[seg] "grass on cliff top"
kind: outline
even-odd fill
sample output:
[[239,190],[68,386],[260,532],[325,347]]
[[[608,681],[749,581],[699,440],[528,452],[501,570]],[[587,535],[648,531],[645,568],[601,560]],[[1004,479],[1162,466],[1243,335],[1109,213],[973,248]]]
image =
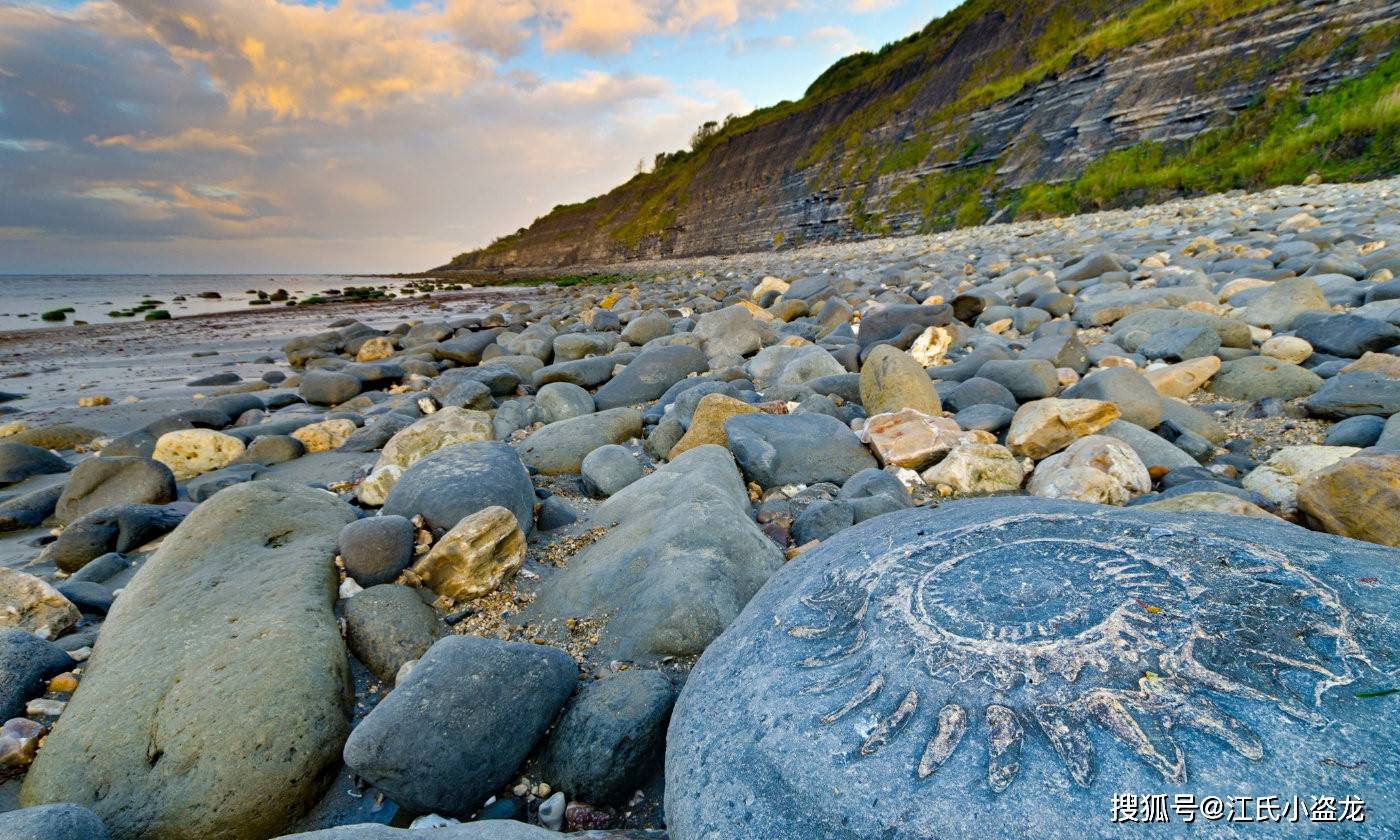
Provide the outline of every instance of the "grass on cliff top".
[[1332,183],[1390,176],[1400,172],[1400,52],[1393,53],[1367,74],[1312,98],[1304,98],[1296,88],[1270,94],[1260,103],[1238,115],[1229,127],[1204,133],[1184,147],[1173,148],[1149,141],[1102,157],[1069,183],[1027,187],[1022,193],[1016,215],[1022,218],[1037,218],[1161,200],[1177,196],[1262,188],[1299,183],[1315,171]]

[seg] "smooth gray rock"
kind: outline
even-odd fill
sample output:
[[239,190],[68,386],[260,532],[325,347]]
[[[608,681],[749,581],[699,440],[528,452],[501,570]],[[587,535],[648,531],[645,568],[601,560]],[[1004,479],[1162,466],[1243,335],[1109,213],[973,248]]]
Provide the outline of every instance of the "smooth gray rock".
[[390,492],[381,510],[382,514],[402,516],[409,519],[421,513],[429,529],[439,534],[451,529],[464,517],[493,505],[501,505],[514,513],[523,532],[529,534],[533,526],[534,490],[529,475],[513,448],[503,442],[489,441],[444,447],[417,461],[406,470]]
[[94,810],[116,837],[189,836],[258,840],[275,835],[316,801],[333,775],[340,746],[350,727],[349,667],[333,611],[338,580],[333,564],[338,530],[355,517],[351,508],[325,491],[274,482],[258,482],[232,487],[199,507],[161,545],[128,583],[104,624],[81,684],[27,775],[20,799],[24,805],[74,802]]
[[37,475],[54,474],[67,472],[70,468],[66,461],[44,448],[22,443],[12,443],[0,442],[0,485],[14,484]]
[[[286,835],[278,840],[559,840],[560,834],[540,827],[511,820],[482,820],[438,828],[413,831],[376,824],[347,825],[313,832]],[[594,831],[571,835],[574,840],[588,840],[598,836]]]
[[61,532],[54,546],[53,560],[60,570],[70,573],[76,571],[88,562],[108,552],[128,553],[179,526],[190,506],[187,502],[162,506],[150,505],[119,505],[101,508],[86,514],[72,523]]
[[109,835],[101,820],[90,810],[74,804],[65,803],[27,808],[0,814],[0,836],[7,840],[108,840]]
[[314,405],[334,405],[345,402],[359,394],[363,387],[361,380],[351,374],[325,370],[310,370],[303,374],[299,388],[299,392],[303,399]]
[[1346,358],[1357,358],[1369,351],[1383,351],[1400,343],[1400,328],[1383,320],[1352,314],[1340,314],[1311,321],[1298,328],[1295,333],[1298,337],[1308,341],[1317,351]]
[[410,587],[386,583],[364,589],[345,602],[344,613],[347,643],[352,654],[383,682],[392,685],[401,666],[411,660],[419,659],[445,631],[433,607],[424,603],[416,591]]
[[1117,406],[1123,419],[1147,429],[1155,428],[1162,420],[1161,396],[1147,379],[1140,373],[1127,367],[1111,367],[1092,373],[1064,392],[1063,397],[1069,399],[1090,399],[1110,402]]
[[1328,431],[1323,444],[1329,446],[1352,446],[1364,448],[1375,444],[1383,432],[1386,422],[1385,418],[1373,415],[1357,415],[1340,421]]
[[449,636],[436,642],[411,670],[407,678],[381,701],[351,734],[344,747],[344,761],[354,771],[409,811],[466,818],[511,778],[574,690],[578,668],[565,652],[551,647],[466,636]]
[[[1400,672],[1400,631],[1390,622],[1363,620],[1400,610],[1399,551],[1252,518],[1148,511],[1025,498],[963,501],[893,514],[850,529],[782,568],[698,661],[678,701],[666,741],[666,823],[672,840],[723,837],[741,822],[744,836],[781,840],[893,838],[1025,838],[1029,825],[1040,840],[1140,837],[1143,826],[1109,820],[1105,800],[1129,790],[1194,795],[1278,796],[1277,790],[1312,790],[1331,773],[1319,769],[1319,756],[1347,756],[1346,790],[1366,803],[1366,836],[1400,832],[1400,790],[1392,783],[1400,707],[1373,693],[1393,689]],[[1216,822],[1210,837],[1261,837],[1256,824]]]
[[536,417],[541,423],[549,424],[593,413],[597,409],[592,395],[580,386],[566,382],[550,382],[539,389],[534,404]]
[[849,428],[839,420],[820,414],[774,415],[757,413],[732,416],[724,423],[730,449],[748,478],[765,488],[790,484],[807,484],[828,481],[840,484],[861,470],[877,466],[875,459]]
[[568,567],[542,587],[536,600],[521,613],[521,619],[536,628],[578,617],[608,617],[596,654],[639,661],[698,654],[732,619],[773,570],[782,564],[782,553],[751,519],[745,487],[729,453],[721,447],[707,444],[688,451],[600,505],[586,524],[611,528],[601,538],[571,558]]
[[339,549],[347,574],[363,587],[370,587],[391,582],[413,562],[416,533],[410,521],[404,516],[390,514],[359,519],[345,526],[338,536]]
[[611,444],[594,450],[583,459],[580,471],[585,487],[592,495],[604,498],[613,495],[632,483],[642,478],[643,474],[641,464],[633,454],[623,446]]
[[1274,358],[1259,356],[1251,356],[1223,363],[1220,370],[1207,387],[1210,392],[1229,399],[1249,401],[1272,397],[1287,400],[1310,396],[1323,386],[1322,378],[1303,368]]
[[[289,435],[264,435],[255,438],[235,460],[235,463],[247,463],[265,465],[271,465],[290,461],[305,455],[305,447],[301,441]],[[379,444],[380,446],[389,439],[385,437]],[[351,434],[352,438],[363,429]]]
[[520,459],[527,466],[547,475],[574,474],[579,473],[584,458],[595,449],[610,444],[619,444],[642,434],[642,413],[632,408],[614,408],[561,421],[542,427],[529,435],[519,446]]
[[577,695],[553,731],[543,756],[542,773],[556,790],[563,790],[570,798],[602,806],[626,804],[660,762],[664,744],[666,726],[676,694],[669,680],[658,671],[633,669],[613,674],[586,685]]
[[1319,417],[1342,418],[1363,415],[1375,415],[1388,417],[1400,411],[1400,380],[1392,379],[1375,372],[1358,372],[1339,375],[1328,380],[1304,403],[1309,413]]
[[982,365],[977,372],[977,378],[990,380],[1003,386],[1013,394],[1018,401],[1026,401],[1040,399],[1054,395],[1059,388],[1058,379],[1054,365],[1045,359],[1032,359],[1022,358],[1011,360],[991,360]]
[[1135,424],[1119,419],[1112,422],[1099,433],[1119,440],[1131,447],[1147,467],[1160,466],[1170,469],[1198,466],[1196,461],[1179,448],[1155,433]]
[[658,398],[672,385],[692,373],[701,373],[709,367],[704,351],[685,345],[663,345],[644,348],[624,369],[600,388],[593,397],[599,411],[634,405]]
[[76,663],[62,648],[27,631],[11,627],[0,628],[0,722],[24,715],[26,701],[43,692],[47,680],[74,667]]
[[165,504],[176,499],[176,483],[172,472],[166,465],[148,458],[134,457],[97,457],[81,462],[73,469],[56,507],[55,516],[64,525],[97,508],[120,504]]
[[47,517],[52,516],[63,490],[63,485],[60,484],[32,491],[0,502],[0,533],[39,527]]

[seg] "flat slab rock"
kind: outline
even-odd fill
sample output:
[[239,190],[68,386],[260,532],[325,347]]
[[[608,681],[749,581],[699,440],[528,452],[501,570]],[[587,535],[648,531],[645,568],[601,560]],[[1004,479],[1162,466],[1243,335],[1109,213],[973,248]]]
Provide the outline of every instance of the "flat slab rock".
[[[1400,607],[1399,551],[1253,519],[1134,511],[1032,499],[987,499],[889,514],[843,532],[779,570],[697,663],[676,708],[668,735],[666,809],[671,840],[744,836],[777,840],[821,838],[1079,838],[1173,836],[1188,830],[1175,814],[1173,828],[1112,821],[1115,794],[1256,797],[1358,797],[1366,802],[1365,837],[1400,833],[1400,790],[1393,778],[1400,751],[1400,706],[1390,694],[1400,678],[1400,632],[1391,618]],[[1197,827],[1211,837],[1283,836],[1286,826],[1220,821]]]
[[25,806],[69,801],[89,808],[101,817],[114,839],[193,837],[205,840],[261,840],[278,832],[315,801],[330,780],[349,729],[349,665],[333,611],[337,582],[333,561],[340,529],[356,515],[330,493],[301,486],[262,481],[230,487],[203,504],[170,534],[122,592],[103,627],[80,685],[26,778],[20,799]]

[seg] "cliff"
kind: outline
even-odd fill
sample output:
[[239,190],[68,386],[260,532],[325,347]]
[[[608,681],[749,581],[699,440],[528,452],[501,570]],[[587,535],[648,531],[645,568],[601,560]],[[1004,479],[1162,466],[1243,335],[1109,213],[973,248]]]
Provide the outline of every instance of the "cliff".
[[814,241],[927,231],[1017,217],[1035,217],[1160,199],[1175,195],[1295,182],[1314,172],[1337,178],[1370,178],[1400,172],[1400,0],[971,0],[902,41],[841,60],[814,82],[805,96],[732,120],[692,149],[658,157],[657,168],[587,202],[561,207],[488,247],[458,256],[442,270],[489,271],[758,250]]

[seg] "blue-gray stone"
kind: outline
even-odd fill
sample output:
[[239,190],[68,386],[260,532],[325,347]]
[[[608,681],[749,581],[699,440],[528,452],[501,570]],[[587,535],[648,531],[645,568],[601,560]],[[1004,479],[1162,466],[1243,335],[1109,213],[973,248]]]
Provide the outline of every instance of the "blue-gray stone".
[[299,390],[302,397],[309,403],[317,405],[332,405],[344,402],[356,396],[362,391],[363,385],[360,379],[350,374],[336,371],[318,370],[310,370],[303,374]]
[[709,364],[703,351],[687,345],[663,345],[646,347],[620,372],[600,388],[594,396],[598,410],[628,406],[656,399],[661,396],[674,384],[691,374],[705,371]]
[[27,631],[15,628],[0,629],[0,722],[23,715],[27,700],[42,693],[46,680],[74,667],[75,663],[62,648]]
[[344,747],[345,764],[407,810],[466,818],[509,780],[546,730],[575,687],[578,668],[565,652],[553,647],[467,636],[449,636],[434,643],[400,684],[354,729]]
[[1018,405],[1016,396],[1003,384],[981,376],[977,376],[966,380],[953,388],[943,402],[946,408],[954,412],[958,412],[975,405],[992,405],[1004,407],[1014,412]]
[[[1400,611],[1399,551],[1251,518],[1122,509],[1049,500],[1003,498],[960,502],[892,514],[851,528],[782,568],[698,661],[674,710],[666,756],[666,823],[672,840],[742,836],[781,840],[880,838],[1126,838],[1143,836],[1144,826],[1110,820],[1111,798],[1124,793],[1206,796],[1354,796],[1366,802],[1365,837],[1400,833],[1400,793],[1393,772],[1400,749],[1400,708],[1391,694],[1400,678],[1400,628],[1380,618]],[[1279,826],[1220,822],[1207,825],[1210,837],[1263,837]]]
[[81,517],[63,530],[54,546],[54,561],[60,570],[73,573],[90,561],[109,552],[127,553],[174,529],[184,518],[191,506],[187,503],[173,503],[165,506],[137,504],[112,506],[97,509]]
[[53,513],[63,490],[63,485],[59,484],[29,492],[0,502],[0,533],[37,527]]
[[44,448],[21,443],[0,443],[0,485],[17,483],[33,476],[67,472],[70,468],[66,461]]
[[422,514],[429,529],[439,534],[450,529],[467,516],[494,505],[502,506],[514,513],[522,531],[528,535],[532,529],[535,495],[529,475],[514,449],[502,442],[486,441],[444,447],[417,461],[404,472],[385,500],[381,513],[410,518]]
[[1339,314],[1309,322],[1296,329],[1296,335],[1308,341],[1318,351],[1348,358],[1357,358],[1367,351],[1382,351],[1400,342],[1400,328],[1383,320],[1352,314]]
[[616,444],[611,444],[594,449],[582,461],[580,472],[586,490],[595,497],[605,498],[614,494],[641,478],[643,474],[640,462],[627,448]]
[[345,526],[338,535],[338,546],[347,574],[364,588],[392,582],[414,561],[415,530],[409,520],[403,516],[390,514],[359,519]]
[[1019,400],[1024,401],[1045,398],[1055,394],[1059,387],[1058,378],[1054,365],[1049,360],[1020,358],[1013,360],[991,360],[982,365],[977,372],[977,377],[991,380],[1003,386]]
[[1339,375],[1327,380],[1318,391],[1307,399],[1305,406],[1310,414],[1323,417],[1340,418],[1363,415],[1375,415],[1388,417],[1400,411],[1400,380],[1391,379],[1379,373],[1367,371]]
[[658,671],[633,669],[617,673],[584,686],[562,717],[543,754],[543,775],[555,788],[566,792],[571,798],[605,806],[626,803],[659,763],[664,745],[665,729],[676,694],[669,680]]
[[1328,432],[1323,444],[1330,446],[1344,446],[1367,447],[1373,445],[1380,437],[1386,422],[1385,418],[1373,415],[1357,415],[1338,422]]
[[819,500],[807,506],[792,524],[792,537],[796,545],[804,545],[813,541],[822,541],[853,525],[855,520],[854,510],[848,501],[839,500]]
[[1003,406],[986,404],[981,404],[968,407],[958,412],[953,418],[963,430],[981,430],[995,433],[1008,427],[1014,416],[1014,411]]
[[106,840],[109,836],[102,822],[94,813],[79,805],[64,803],[27,808],[0,814],[0,836],[7,840]]
[[859,471],[876,466],[875,459],[849,428],[839,420],[823,414],[773,415],[759,413],[732,416],[724,423],[730,449],[748,478],[765,488],[791,484],[808,484],[826,481],[840,484]]

